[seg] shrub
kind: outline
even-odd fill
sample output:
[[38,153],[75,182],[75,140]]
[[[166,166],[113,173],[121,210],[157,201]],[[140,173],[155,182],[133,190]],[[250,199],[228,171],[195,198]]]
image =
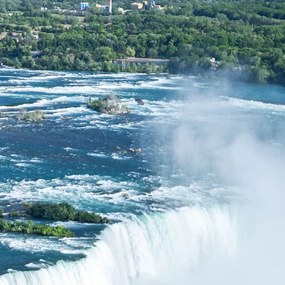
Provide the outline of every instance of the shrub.
[[35,223],[31,221],[19,222],[21,221],[10,222],[0,219],[0,231],[5,232],[23,233],[30,234],[40,235],[45,236],[66,237],[73,237],[74,233],[67,229],[62,226],[57,226],[53,227],[48,225],[38,224]]
[[38,219],[57,221],[68,221],[68,220],[81,222],[84,223],[107,223],[110,221],[105,217],[103,217],[98,214],[85,211],[76,211],[74,207],[68,203],[50,204],[38,203],[29,206],[26,210],[26,214],[33,218]]
[[14,211],[13,211],[9,213],[9,217],[16,218],[18,218],[20,216],[18,212]]
[[9,228],[9,223],[6,221],[2,219],[0,219],[0,231],[7,231]]
[[86,211],[80,211],[76,213],[75,220],[76,221],[84,223],[108,223],[108,219],[99,215],[95,213],[90,213]]
[[49,220],[58,221],[63,221],[74,220],[75,214],[75,210],[73,206],[72,206],[67,203],[53,204],[43,204],[37,203],[29,207],[26,212],[29,215],[33,218]]

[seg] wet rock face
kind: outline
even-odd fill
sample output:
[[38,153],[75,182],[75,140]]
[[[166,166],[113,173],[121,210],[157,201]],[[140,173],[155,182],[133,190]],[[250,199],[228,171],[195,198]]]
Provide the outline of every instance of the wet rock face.
[[123,104],[121,102],[117,96],[113,95],[109,95],[104,98],[95,100],[90,99],[87,103],[87,107],[93,109],[98,112],[103,113],[114,115],[130,113],[127,107]]

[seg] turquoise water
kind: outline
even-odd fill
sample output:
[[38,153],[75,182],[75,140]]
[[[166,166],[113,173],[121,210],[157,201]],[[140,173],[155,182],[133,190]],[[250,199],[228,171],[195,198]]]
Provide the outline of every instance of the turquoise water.
[[[0,109],[5,115],[0,118],[0,206],[6,210],[16,208],[23,202],[43,201],[72,203],[77,209],[95,211],[111,218],[111,226],[84,225],[72,222],[61,223],[75,231],[77,237],[70,239],[45,238],[33,236],[5,234],[0,234],[0,274],[11,273],[1,276],[0,284],[60,284],[98,284],[161,284],[167,284],[163,277],[172,265],[171,277],[195,268],[211,250],[213,244],[220,244],[224,256],[233,256],[237,250],[240,213],[240,208],[252,203],[254,195],[266,209],[263,187],[256,180],[263,181],[264,173],[268,173],[268,180],[281,181],[275,188],[279,189],[282,179],[273,168],[282,169],[284,152],[285,88],[273,85],[255,85],[236,82],[211,81],[198,78],[160,75],[72,73],[2,69],[0,73]],[[85,107],[88,98],[99,98],[112,93],[119,97],[130,110],[130,114],[119,116],[101,115]],[[31,123],[17,120],[16,116],[22,109],[43,111],[47,117],[43,122]],[[129,148],[142,148],[139,154],[130,153]],[[138,105],[134,98],[141,98],[145,105]],[[182,279],[180,284],[191,284]],[[225,228],[221,232],[221,223]]]

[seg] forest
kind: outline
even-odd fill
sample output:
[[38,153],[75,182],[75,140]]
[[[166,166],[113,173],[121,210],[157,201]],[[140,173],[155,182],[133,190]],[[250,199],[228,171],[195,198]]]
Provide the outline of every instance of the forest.
[[[132,1],[126,0],[114,1],[112,14],[105,13],[96,7],[96,4],[108,5],[108,1],[89,1],[91,7],[81,12],[78,1],[19,0],[7,1],[0,0],[0,61],[3,66],[12,66],[18,68],[61,70],[77,70],[97,72],[101,71],[114,72],[126,71],[131,72],[162,72],[190,74],[214,74],[218,71],[226,71],[240,79],[255,82],[285,84],[285,1],[239,0],[215,0],[211,1],[199,0],[165,0],[155,1],[163,8],[159,9],[145,8],[138,10],[132,9]],[[129,57],[169,59],[169,64],[163,65],[130,63],[123,66],[115,60]]]

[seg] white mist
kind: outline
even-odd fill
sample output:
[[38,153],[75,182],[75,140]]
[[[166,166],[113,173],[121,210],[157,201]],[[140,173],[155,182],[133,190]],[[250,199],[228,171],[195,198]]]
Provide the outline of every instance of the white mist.
[[[274,125],[274,118],[271,111],[267,111],[267,105],[251,102],[249,107],[242,101],[216,96],[219,94],[210,94],[210,96],[194,96],[182,115],[180,127],[173,134],[173,146],[176,166],[183,169],[189,175],[202,175],[210,173],[225,184],[237,187],[241,202],[241,212],[239,218],[237,251],[234,257],[216,259],[209,262],[201,263],[199,269],[185,277],[181,284],[191,284],[202,285],[206,284],[221,285],[258,285],[283,284],[285,277],[284,257],[285,247],[284,243],[285,237],[285,164],[284,141],[280,140],[284,133],[284,127],[280,125]],[[273,107],[269,104],[268,109]]]

